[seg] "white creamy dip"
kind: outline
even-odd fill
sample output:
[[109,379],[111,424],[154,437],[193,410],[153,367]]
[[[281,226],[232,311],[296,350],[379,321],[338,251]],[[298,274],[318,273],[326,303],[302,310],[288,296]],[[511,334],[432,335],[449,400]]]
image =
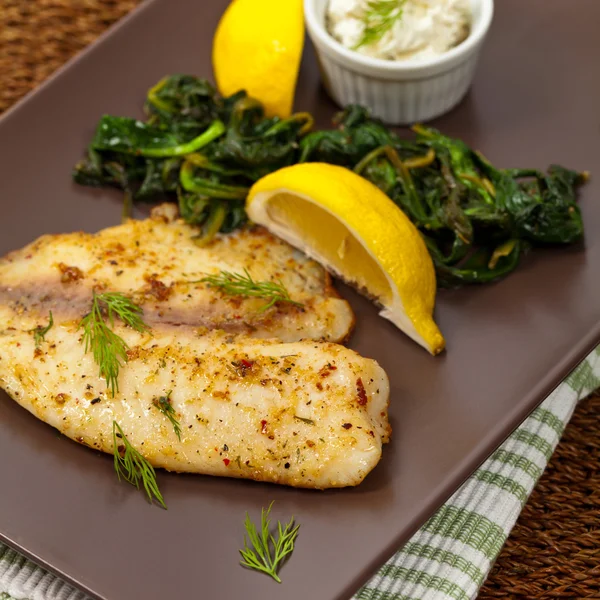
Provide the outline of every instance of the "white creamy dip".
[[395,20],[391,28],[383,34],[379,40],[356,48],[363,36],[367,13],[376,2],[372,0],[329,0],[327,12],[327,29],[334,38],[347,48],[375,58],[391,60],[421,59],[439,56],[459,44],[468,36],[471,22],[471,7],[470,0],[397,0],[402,12],[400,18]]

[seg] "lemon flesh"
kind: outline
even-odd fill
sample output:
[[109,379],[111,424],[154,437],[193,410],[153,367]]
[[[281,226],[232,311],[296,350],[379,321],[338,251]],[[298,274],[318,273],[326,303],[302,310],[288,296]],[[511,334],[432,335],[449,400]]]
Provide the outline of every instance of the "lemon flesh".
[[278,116],[282,118],[288,118],[292,111],[295,90],[304,41],[303,0],[233,0],[221,18],[214,37],[212,59],[217,87],[225,97],[243,90],[263,104],[267,117]]
[[417,229],[400,209],[382,192],[367,180],[344,168],[322,163],[306,163],[284,168],[261,179],[252,188],[248,196],[246,210],[251,220],[263,226],[316,260],[383,308],[380,314],[433,354],[441,352],[445,345],[444,339],[433,318],[436,289],[435,270],[429,253]]

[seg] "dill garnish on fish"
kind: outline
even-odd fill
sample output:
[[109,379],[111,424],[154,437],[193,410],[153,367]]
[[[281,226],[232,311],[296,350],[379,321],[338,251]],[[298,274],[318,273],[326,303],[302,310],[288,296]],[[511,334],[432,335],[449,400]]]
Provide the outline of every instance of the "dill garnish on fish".
[[292,300],[287,290],[281,282],[277,283],[269,281],[255,281],[246,269],[244,269],[244,274],[234,273],[222,270],[216,275],[207,276],[198,281],[201,283],[207,283],[210,287],[214,287],[220,289],[224,293],[231,296],[252,297],[262,298],[268,301],[259,311],[264,312],[279,302],[288,303],[300,307],[304,304]]
[[128,345],[122,338],[112,331],[116,318],[120,319],[124,324],[141,333],[149,329],[142,319],[142,309],[126,296],[118,292],[96,294],[94,291],[91,310],[80,322],[79,329],[83,329],[83,341],[85,345],[85,352],[91,351],[99,368],[99,375],[105,379],[113,397],[118,391],[118,375],[121,367],[128,359],[127,355]]
[[119,480],[123,479],[133,485],[139,490],[141,482],[148,497],[151,503],[155,500],[166,509],[166,505],[157,484],[155,471],[151,464],[134,448],[128,440],[119,424],[113,420],[113,442],[114,466]]

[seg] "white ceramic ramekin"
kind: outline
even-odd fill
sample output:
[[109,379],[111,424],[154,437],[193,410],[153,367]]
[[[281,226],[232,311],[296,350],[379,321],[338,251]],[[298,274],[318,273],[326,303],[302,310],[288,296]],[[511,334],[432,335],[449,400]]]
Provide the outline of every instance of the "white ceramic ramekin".
[[430,120],[450,110],[460,102],[467,92],[472,82],[480,51],[493,17],[493,0],[472,0],[473,20],[470,35],[461,44],[438,57],[423,60],[393,61],[372,58],[347,49],[328,33],[325,26],[325,15],[329,0],[304,0],[305,19],[308,33],[316,49],[325,88],[334,101],[341,106],[353,103],[360,104],[370,109],[373,115],[391,125],[403,125]]

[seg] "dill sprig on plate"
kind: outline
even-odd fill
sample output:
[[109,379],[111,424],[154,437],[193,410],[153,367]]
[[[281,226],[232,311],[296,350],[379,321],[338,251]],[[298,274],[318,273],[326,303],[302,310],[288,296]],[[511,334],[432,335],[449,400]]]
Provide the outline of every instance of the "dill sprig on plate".
[[45,336],[54,325],[52,311],[49,311],[49,321],[47,326],[38,326],[31,330],[30,331],[34,337],[35,347],[38,349],[45,340]]
[[156,500],[162,506],[166,509],[166,505],[158,487],[155,471],[151,464],[135,449],[127,439],[122,429],[118,423],[113,420],[113,441],[114,467],[119,480],[123,479],[140,490],[140,481],[150,501]]
[[244,269],[244,274],[234,273],[222,270],[216,275],[207,276],[198,281],[201,283],[206,283],[211,287],[219,288],[223,293],[233,296],[252,297],[256,297],[268,300],[268,303],[260,308],[258,312],[264,312],[279,302],[285,302],[300,307],[304,305],[291,299],[287,290],[281,282],[277,283],[269,281],[254,281],[246,269]]
[[117,292],[96,294],[94,291],[91,310],[80,322],[79,329],[83,329],[83,341],[85,345],[85,352],[92,351],[94,360],[99,367],[99,373],[101,377],[105,378],[107,385],[110,389],[113,397],[118,391],[118,375],[123,363],[127,362],[127,355],[128,345],[122,338],[112,331],[116,318],[120,319],[124,324],[139,332],[144,332],[149,328],[142,320],[142,309],[126,296]]
[[369,45],[378,41],[402,18],[404,4],[407,0],[373,0],[368,3],[368,8],[363,18],[364,26],[363,34],[360,40],[353,49],[357,49],[365,45]]
[[265,573],[281,584],[281,580],[277,572],[285,558],[293,552],[300,525],[295,525],[293,516],[285,528],[277,521],[277,538],[270,531],[270,513],[273,503],[272,501],[268,509],[262,509],[260,531],[256,527],[250,519],[247,513],[244,525],[252,547],[248,546],[248,540],[244,534],[244,549],[239,551],[242,557],[241,564],[245,567]]
[[169,390],[165,396],[154,399],[153,404],[171,423],[178,440],[181,441],[181,426],[176,416],[176,412],[170,401],[170,396],[173,390]]

